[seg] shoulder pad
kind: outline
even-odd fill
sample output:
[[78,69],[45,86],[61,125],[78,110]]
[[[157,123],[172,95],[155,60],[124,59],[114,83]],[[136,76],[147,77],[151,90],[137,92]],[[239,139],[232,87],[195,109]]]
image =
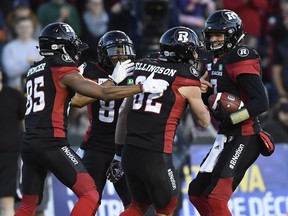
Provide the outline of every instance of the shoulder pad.
[[257,52],[254,48],[248,46],[244,46],[244,45],[242,46],[238,46],[235,48],[231,50],[224,57],[225,60],[226,58],[227,63],[232,63],[245,60],[254,59],[260,58],[259,54]]
[[49,57],[50,59],[51,66],[67,66],[71,67],[72,66],[76,66],[76,63],[72,60],[70,56],[66,54],[59,54]]

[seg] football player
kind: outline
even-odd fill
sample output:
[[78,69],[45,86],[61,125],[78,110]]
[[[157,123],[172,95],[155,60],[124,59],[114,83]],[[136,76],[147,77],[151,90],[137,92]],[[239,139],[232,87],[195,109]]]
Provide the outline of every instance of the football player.
[[76,61],[83,50],[88,46],[79,39],[70,25],[60,22],[48,24],[41,32],[39,38],[39,44],[40,54],[44,56],[43,60],[34,63],[27,73],[26,82],[26,89],[27,99],[25,117],[25,132],[22,139],[22,143],[21,154],[23,162],[22,173],[22,179],[23,197],[20,206],[15,215],[18,216],[33,216],[36,210],[37,204],[41,202],[44,181],[49,170],[66,186],[70,188],[76,195],[79,198],[71,212],[71,216],[88,215],[94,215],[98,207],[99,195],[93,180],[86,170],[81,160],[70,146],[67,140],[67,120],[70,101],[75,92],[90,97],[106,100],[119,99],[138,93],[151,91],[161,93],[166,89],[168,83],[163,80],[156,81],[151,77],[139,84],[128,86],[110,86],[119,83],[128,76],[134,68],[133,64],[128,63],[122,64],[118,63],[108,81],[106,81],[109,87],[104,87],[90,80],[85,79],[80,73],[76,65]]
[[[215,111],[211,110],[214,116],[219,122],[219,130],[214,144],[209,153],[205,158],[201,165],[200,170],[196,178],[190,183],[188,192],[191,203],[195,206],[201,215],[210,216],[229,216],[231,213],[228,208],[228,202],[233,192],[239,184],[243,177],[246,171],[258,157],[261,152],[270,155],[273,151],[273,144],[268,134],[262,131],[261,125],[258,119],[258,115],[268,110],[268,101],[263,83],[261,79],[262,74],[261,69],[261,60],[256,50],[251,47],[240,44],[244,36],[242,21],[236,13],[229,10],[224,9],[213,12],[207,19],[203,31],[203,36],[206,50],[212,52],[213,56],[212,60],[205,65],[209,75],[209,80],[213,87],[208,90],[206,96],[219,92],[227,92],[237,96],[244,102],[245,106],[231,114],[227,114],[219,100]],[[263,143],[268,144],[265,147]],[[261,139],[265,139],[264,143]]]
[[[160,39],[160,56],[157,58],[146,58],[136,61],[134,74],[135,84],[144,80],[152,73],[155,72],[155,78],[166,80],[170,85],[164,93],[140,94],[128,98],[119,117],[116,130],[116,144],[124,146],[122,156],[116,152],[116,155],[121,161],[128,185],[132,198],[132,205],[120,214],[123,216],[143,216],[151,204],[155,208],[157,216],[169,216],[173,215],[177,205],[180,186],[177,173],[172,161],[172,155],[175,132],[181,117],[187,106],[190,106],[191,113],[195,118],[200,127],[208,127],[210,120],[210,115],[201,98],[200,80],[199,75],[194,66],[198,59],[198,52],[201,47],[200,41],[194,31],[185,27],[180,26],[169,29],[165,32]],[[113,169],[108,175],[108,177],[113,176]]]
[[[86,168],[96,183],[100,198],[99,203],[100,205],[103,190],[107,180],[106,173],[112,160],[113,160],[115,149],[115,131],[120,107],[124,99],[106,101],[100,100],[90,99],[77,93],[72,99],[72,106],[82,107],[88,103],[87,109],[89,117],[90,124],[79,149],[78,148],[77,154],[81,156],[84,164]],[[89,61],[80,66],[81,70],[83,70],[83,76],[88,79],[98,82],[100,84],[108,80],[112,73],[118,62],[122,63],[129,59],[134,62],[136,56],[134,46],[130,38],[123,31],[114,30],[106,33],[101,37],[98,43],[97,52],[99,62],[97,63]],[[118,194],[122,201],[124,208],[130,205],[131,201],[130,195],[126,183],[125,177],[121,175],[121,178],[116,177],[113,181],[114,186]],[[120,161],[114,160],[114,168],[121,172]],[[132,84],[128,82],[132,80],[132,79],[125,79],[122,84]]]

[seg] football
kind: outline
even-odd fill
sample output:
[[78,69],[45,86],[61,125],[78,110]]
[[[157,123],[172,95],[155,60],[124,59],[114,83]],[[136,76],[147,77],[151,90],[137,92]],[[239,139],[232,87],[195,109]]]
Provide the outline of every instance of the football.
[[214,110],[217,108],[217,104],[218,100],[220,100],[222,104],[224,109],[229,113],[232,113],[238,110],[242,107],[244,106],[244,104],[239,97],[236,96],[230,93],[224,92],[220,92],[209,96],[208,101],[210,109]]

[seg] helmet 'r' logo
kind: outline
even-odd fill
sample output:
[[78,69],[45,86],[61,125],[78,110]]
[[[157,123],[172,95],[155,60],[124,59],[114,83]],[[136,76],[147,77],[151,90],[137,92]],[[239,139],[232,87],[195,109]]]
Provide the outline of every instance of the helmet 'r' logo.
[[183,43],[185,43],[189,41],[189,37],[188,39],[189,33],[186,31],[178,31],[177,34],[178,34],[177,41]]
[[235,12],[231,11],[227,11],[229,12],[225,12],[226,18],[229,20],[233,20],[237,19],[238,16]]
[[74,32],[73,28],[69,25],[67,24],[63,24],[64,29],[65,27],[66,32]]

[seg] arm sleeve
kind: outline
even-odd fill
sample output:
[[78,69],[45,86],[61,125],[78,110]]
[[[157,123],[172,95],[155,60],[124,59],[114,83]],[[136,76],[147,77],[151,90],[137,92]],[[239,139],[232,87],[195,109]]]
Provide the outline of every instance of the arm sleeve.
[[237,83],[238,83],[240,87],[244,92],[250,99],[246,104],[245,102],[245,106],[249,113],[250,117],[255,117],[264,112],[268,110],[269,106],[268,98],[265,89],[264,85],[259,75],[253,74],[242,74],[238,76],[237,77]]

